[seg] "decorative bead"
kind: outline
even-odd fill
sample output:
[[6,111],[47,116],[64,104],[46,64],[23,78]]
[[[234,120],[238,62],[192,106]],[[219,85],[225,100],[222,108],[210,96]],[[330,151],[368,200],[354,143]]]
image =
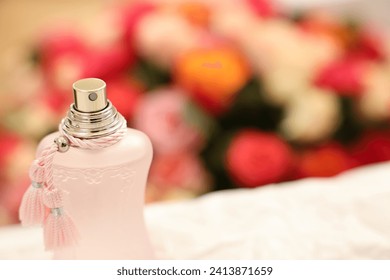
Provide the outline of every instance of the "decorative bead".
[[63,215],[63,208],[61,207],[57,207],[59,208],[52,208],[50,209],[50,213],[55,216],[59,216]]
[[41,183],[37,183],[39,182],[32,181],[32,187],[37,188],[42,188],[43,186],[43,184]]
[[57,144],[58,148],[58,151],[62,153],[68,151],[69,147],[69,142],[67,138],[63,136],[59,136],[53,141]]

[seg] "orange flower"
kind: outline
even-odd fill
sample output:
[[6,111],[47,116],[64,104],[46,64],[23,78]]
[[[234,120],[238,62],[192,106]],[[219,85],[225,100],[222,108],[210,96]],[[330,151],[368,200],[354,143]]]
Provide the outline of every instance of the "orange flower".
[[336,175],[342,172],[357,166],[357,163],[341,144],[334,142],[329,142],[319,147],[307,150],[302,153],[298,160],[297,169],[297,178],[312,177],[328,177]]
[[197,26],[203,27],[207,27],[209,23],[210,13],[210,12],[209,8],[205,5],[201,3],[191,2],[187,2],[185,3],[181,3],[178,8],[179,12],[180,13],[191,23]]
[[175,80],[180,85],[190,92],[193,96],[195,100],[199,102],[206,109],[214,113],[219,113],[228,107],[235,95],[248,80],[250,73],[249,67],[244,57],[239,52],[234,49],[225,47],[217,47],[209,49],[198,49],[190,51],[179,57],[176,63],[174,71]]
[[342,48],[345,48],[350,45],[353,40],[353,35],[347,27],[341,24],[341,23],[337,18],[333,17],[327,13],[318,12],[306,14],[304,18],[298,25],[305,31],[311,33],[325,36],[332,40],[339,46]]

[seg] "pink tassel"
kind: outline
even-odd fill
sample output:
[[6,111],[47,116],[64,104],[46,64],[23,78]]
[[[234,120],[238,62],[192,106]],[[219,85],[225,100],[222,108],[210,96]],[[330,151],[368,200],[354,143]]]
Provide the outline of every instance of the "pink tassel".
[[19,218],[23,226],[39,225],[43,223],[45,216],[45,207],[42,201],[43,192],[41,184],[35,182],[34,181],[24,195],[19,209]]
[[44,168],[36,159],[30,167],[29,175],[32,181],[32,185],[28,189],[24,195],[19,209],[19,218],[23,226],[28,226],[42,224],[44,220],[45,214],[45,208],[43,204],[43,183],[37,183],[44,181]]
[[60,249],[71,246],[77,245],[78,236],[75,225],[70,217],[65,213],[64,213],[62,208],[52,208],[50,213],[46,219],[44,226],[44,241],[46,250],[53,250]]
[[45,250],[54,250],[76,245],[78,238],[78,234],[75,225],[69,215],[63,211],[63,207],[62,192],[56,188],[51,190],[45,190],[43,198],[44,204],[50,209],[50,213],[46,219],[44,225],[44,234]]

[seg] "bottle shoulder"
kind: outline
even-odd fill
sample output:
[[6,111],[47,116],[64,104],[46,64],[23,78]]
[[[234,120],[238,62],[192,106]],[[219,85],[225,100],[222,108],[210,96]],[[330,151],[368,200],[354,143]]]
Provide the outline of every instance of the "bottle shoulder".
[[[72,147],[66,152],[57,154],[54,159],[54,164],[58,164],[66,166],[81,167],[87,165],[91,167],[100,167],[110,165],[116,165],[133,162],[142,161],[150,162],[153,154],[153,150],[151,142],[148,136],[142,132],[134,129],[128,128],[127,134],[121,140],[114,144],[105,148],[96,150],[90,150]],[[59,132],[55,132],[43,138],[38,147],[37,152],[37,156],[48,145],[53,144],[54,139],[59,136]]]

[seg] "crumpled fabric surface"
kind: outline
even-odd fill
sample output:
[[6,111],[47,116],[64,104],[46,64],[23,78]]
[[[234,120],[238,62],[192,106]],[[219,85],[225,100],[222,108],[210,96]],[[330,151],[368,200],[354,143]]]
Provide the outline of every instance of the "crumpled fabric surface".
[[[193,200],[180,202],[158,203],[146,206],[145,217],[158,258],[167,259],[390,259],[390,162],[353,170],[333,178],[323,179],[308,179],[287,183],[272,185],[255,189],[243,189],[215,192]],[[41,228],[22,228],[18,226],[0,228],[0,259],[41,259],[50,258],[50,254],[43,251]]]

